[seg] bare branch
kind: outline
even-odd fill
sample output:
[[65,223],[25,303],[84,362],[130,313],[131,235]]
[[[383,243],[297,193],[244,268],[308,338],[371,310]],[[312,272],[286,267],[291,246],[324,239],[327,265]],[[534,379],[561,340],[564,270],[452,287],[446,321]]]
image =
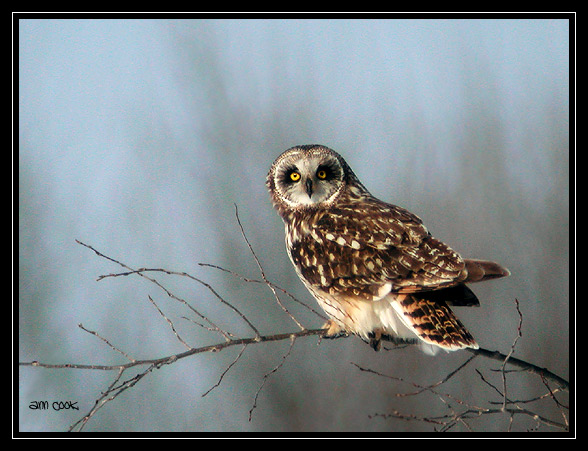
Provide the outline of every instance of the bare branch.
[[[126,352],[120,349],[98,333],[79,324],[80,329],[97,337],[113,350],[125,357],[128,361],[124,363],[107,365],[71,363],[55,364],[36,361],[18,363],[24,367],[29,366],[58,369],[75,369],[115,371],[116,375],[105,391],[101,393],[87,414],[71,426],[70,430],[81,431],[97,412],[120,394],[133,386],[154,370],[191,356],[205,352],[218,352],[233,346],[241,347],[236,357],[222,372],[217,382],[201,395],[206,396],[223,382],[224,376],[243,358],[247,346],[261,343],[290,340],[289,348],[276,366],[264,374],[260,385],[254,394],[252,407],[249,411],[249,422],[258,404],[259,396],[268,379],[281,369],[290,355],[296,339],[311,336],[323,337],[327,329],[307,329],[290,313],[278,296],[278,290],[325,320],[325,316],[316,311],[267,279],[265,272],[249,241],[239,218],[238,209],[235,204],[235,216],[243,237],[259,269],[262,280],[251,279],[219,266],[200,262],[200,267],[210,267],[230,274],[247,283],[264,284],[270,289],[279,306],[301,330],[295,332],[263,335],[240,309],[220,295],[210,284],[188,273],[160,268],[144,268],[134,269],[124,263],[103,254],[91,246],[76,240],[81,245],[91,250],[97,255],[124,268],[125,272],[105,274],[98,277],[98,282],[107,278],[137,275],[154,284],[165,293],[195,314],[204,324],[185,316],[180,316],[209,331],[219,333],[224,338],[221,342],[193,348],[181,338],[173,322],[149,295],[149,300],[165,320],[178,341],[184,346],[187,350],[158,358],[138,360],[133,358]],[[445,415],[429,416],[402,413],[394,409],[391,413],[370,415],[370,418],[395,418],[407,421],[419,421],[433,424],[442,432],[461,424],[468,430],[472,430],[471,421],[483,415],[501,413],[509,416],[509,430],[513,425],[514,416],[522,415],[532,417],[538,426],[546,425],[567,430],[569,424],[567,412],[569,408],[556,397],[569,390],[569,382],[548,370],[514,357],[515,350],[522,333],[523,318],[518,301],[514,300],[519,319],[516,336],[507,354],[485,349],[468,349],[473,355],[432,385],[424,385],[395,376],[386,375],[353,363],[360,371],[410,385],[410,391],[397,393],[397,397],[417,396],[426,392],[433,394],[449,410]],[[159,281],[148,274],[156,272],[176,277],[185,277],[205,287],[222,304],[238,315],[254,333],[252,337],[238,337],[220,327],[185,300],[176,295]],[[465,370],[477,356],[500,362],[501,390],[477,369],[482,384],[490,386],[501,398],[500,402],[489,401],[490,407],[475,405],[450,393],[442,393],[439,389],[457,374]],[[515,371],[507,369],[507,365],[518,369],[519,374],[524,372],[539,375],[547,392],[529,399],[517,400],[507,395],[507,374]],[[556,421],[532,411],[532,404],[544,400],[553,402],[561,414],[562,421]],[[124,373],[136,368],[140,371],[125,381]],[[408,344],[397,340],[391,340],[396,350]],[[555,383],[558,388],[551,389],[549,382]]]
[[202,397],[204,397],[209,394],[212,390],[218,387],[221,383],[224,377],[232,367],[236,364],[243,354],[247,346],[246,344],[245,344],[233,362],[224,370],[219,378],[218,382],[215,384],[209,389],[204,393],[203,392]]
[[133,362],[136,361],[136,360],[123,351],[119,349],[113,345],[106,339],[98,334],[97,332],[85,328],[81,323],[77,326],[86,332],[97,337],[107,344],[110,348],[121,354],[126,357],[129,361]]
[[276,300],[279,305],[282,309],[297,325],[301,330],[306,329],[302,325],[288,310],[283,304],[280,299],[275,289],[271,283],[267,279],[264,271],[262,266],[249,241],[246,235],[238,214],[238,208],[235,203],[235,215],[242,235],[250,251],[253,256],[260,271],[263,280],[273,293]]
[[[540,367],[523,360],[512,357],[508,357],[508,364],[530,373],[536,374],[548,380],[555,382],[562,389],[568,391],[569,389],[569,382],[563,378],[553,373],[545,368]],[[475,349],[467,348],[466,350],[476,355],[503,362],[508,356],[498,351],[492,351],[482,348]]]
[[[108,277],[129,276],[127,275],[135,274],[140,275],[147,272],[159,272],[171,275],[186,277],[206,287],[220,302],[228,307],[240,316],[254,332],[258,336],[259,332],[257,329],[247,318],[243,313],[232,304],[224,299],[210,284],[186,272],[172,271],[161,268],[141,268],[135,271],[120,273],[113,273],[106,275],[100,276],[99,280]],[[206,319],[204,316],[197,312],[196,312],[201,318]],[[220,330],[216,325],[213,330]],[[169,293],[167,289],[163,288],[168,293]],[[184,303],[186,301],[179,300]],[[206,321],[210,323],[210,319]],[[210,330],[212,329],[208,328],[206,329]],[[226,333],[230,335],[227,331]],[[163,287],[159,284],[160,287]]]
[[257,401],[259,394],[264,386],[269,376],[278,371],[283,365],[290,354],[296,337],[293,334],[290,338],[290,346],[286,354],[282,356],[281,362],[269,372],[264,375],[262,382],[255,394],[253,405],[249,412],[249,421],[251,421],[252,417],[253,410],[257,407]]
[[[377,414],[372,417],[393,418],[409,421],[416,421],[427,422],[443,426],[438,430],[447,431],[460,423],[471,431],[469,421],[484,415],[502,413],[508,416],[508,431],[512,429],[515,416],[522,415],[532,417],[536,422],[537,427],[544,425],[568,431],[569,423],[566,411],[567,407],[558,401],[554,393],[568,387],[567,381],[545,370],[512,357],[519,339],[523,336],[521,331],[523,318],[518,302],[515,300],[516,309],[519,316],[519,324],[517,330],[517,335],[508,354],[494,353],[484,349],[469,350],[474,354],[467,360],[440,381],[429,386],[421,386],[413,382],[409,382],[397,377],[384,375],[378,372],[356,366],[361,370],[401,382],[408,383],[419,389],[415,392],[400,393],[395,396],[414,396],[426,391],[433,393],[448,409],[448,414],[437,416],[424,416],[402,413],[394,409],[390,414]],[[491,405],[500,405],[500,408],[479,406],[473,405],[467,401],[461,400],[448,393],[440,393],[437,388],[463,369],[479,355],[486,356],[501,362],[501,367],[497,370],[490,370],[500,372],[502,384],[502,390],[493,383],[476,367],[475,370],[483,384],[487,385],[500,396],[501,402],[487,401]],[[505,370],[507,364],[519,367],[519,374],[526,372],[539,374],[548,392],[543,395],[521,400],[513,400],[507,394],[507,388],[506,373],[513,372]],[[540,401],[546,399],[553,399],[563,419],[563,423],[546,417],[533,410],[522,406]],[[563,388],[553,390],[548,386],[547,379],[555,381]],[[461,411],[456,410],[450,406],[450,400],[458,403]]]
[[325,321],[328,319],[325,315],[319,312],[304,302],[300,300],[283,288],[280,287],[272,282],[248,278],[242,275],[230,270],[217,265],[206,263],[198,263],[199,266],[204,267],[208,267],[220,270],[220,271],[228,273],[241,280],[248,283],[267,284],[269,283],[272,287],[289,297],[294,301],[313,313],[320,318]]
[[517,335],[514,340],[509,352],[505,358],[501,367],[502,380],[503,384],[503,409],[506,409],[507,399],[507,387],[505,367],[506,367],[508,361],[511,357],[515,350],[517,342],[522,336],[522,325],[523,317],[520,309],[518,300],[515,297],[515,304],[519,317],[519,324],[517,328]]
[[454,370],[447,374],[444,378],[437,382],[433,384],[428,386],[424,386],[417,384],[413,382],[408,382],[401,378],[393,376],[383,374],[370,369],[364,368],[355,363],[350,362],[355,366],[361,371],[368,372],[387,378],[403,382],[409,383],[413,386],[418,389],[416,392],[402,393],[397,393],[396,396],[398,397],[409,396],[414,396],[419,394],[425,391],[431,391],[435,388],[445,383],[469,364],[476,356],[470,356],[465,362],[460,365]]
[[94,414],[108,402],[114,399],[118,395],[114,395],[107,398],[108,394],[112,392],[113,388],[121,378],[124,372],[124,368],[120,368],[117,376],[109,386],[106,391],[102,393],[102,396],[97,399],[94,405],[90,411],[83,417],[72,425],[71,425],[68,431],[69,433],[77,429],[78,432],[81,431]]
[[306,329],[301,331],[269,335],[263,335],[259,337],[243,338],[237,338],[219,343],[191,349],[183,352],[156,359],[151,359],[135,360],[131,362],[123,364],[107,365],[94,365],[67,363],[63,364],[50,364],[37,361],[25,362],[19,362],[19,366],[28,366],[59,369],[82,369],[93,370],[116,371],[144,365],[154,365],[159,366],[172,363],[178,360],[197,354],[208,352],[217,352],[233,346],[286,340],[312,336],[323,336],[327,329]]
[[166,321],[172,330],[177,339],[188,349],[192,349],[192,347],[185,342],[179,335],[176,330],[173,323],[161,310],[154,301],[151,296],[148,296],[149,301],[153,304],[159,313]]
[[[131,270],[128,273],[112,274],[101,276],[97,279],[99,281],[107,277],[114,277],[123,275],[125,276],[133,274],[136,274],[155,284],[167,294],[171,298],[185,305],[194,313],[209,324],[213,329],[223,335],[227,340],[231,340],[228,334],[216,325],[209,319],[198,311],[183,299],[176,296],[156,280],[146,275],[144,270],[136,270],[119,261],[105,255],[95,249],[91,246],[84,243],[76,239],[77,243],[93,251],[99,256],[117,264],[126,269]],[[217,297],[221,297],[217,295]]]

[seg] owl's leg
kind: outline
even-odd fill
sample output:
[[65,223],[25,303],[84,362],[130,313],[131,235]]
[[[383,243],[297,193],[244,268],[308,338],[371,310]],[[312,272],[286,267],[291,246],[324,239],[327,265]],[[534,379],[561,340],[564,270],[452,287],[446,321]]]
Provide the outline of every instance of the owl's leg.
[[348,336],[348,333],[338,324],[334,320],[330,319],[322,326],[322,329],[327,329],[327,332],[322,337],[329,339],[333,339]]
[[369,344],[376,352],[381,350],[382,330],[380,329],[375,329],[374,331],[369,333],[368,335],[369,339]]

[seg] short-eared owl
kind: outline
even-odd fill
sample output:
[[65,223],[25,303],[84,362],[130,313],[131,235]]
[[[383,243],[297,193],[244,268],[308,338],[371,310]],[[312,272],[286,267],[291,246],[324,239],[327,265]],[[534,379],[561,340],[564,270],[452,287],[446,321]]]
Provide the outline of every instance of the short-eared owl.
[[465,284],[510,275],[507,269],[493,262],[463,258],[445,244],[431,236],[419,217],[398,206],[386,203],[372,196],[337,152],[320,145],[302,145],[287,150],[275,160],[266,179],[273,204],[285,223],[287,251],[299,277],[331,319],[325,325],[327,338],[352,332],[368,342],[377,350],[382,337],[413,341],[418,336],[427,351],[434,351],[438,347],[448,350],[478,347],[477,343],[447,305],[479,305],[478,299]]

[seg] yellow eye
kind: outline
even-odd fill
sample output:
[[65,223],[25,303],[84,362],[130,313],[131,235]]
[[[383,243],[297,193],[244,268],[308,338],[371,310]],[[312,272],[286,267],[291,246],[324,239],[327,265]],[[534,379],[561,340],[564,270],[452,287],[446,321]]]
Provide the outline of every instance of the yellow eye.
[[296,172],[292,172],[290,175],[290,179],[295,182],[299,181],[301,177],[300,173]]
[[320,179],[326,179],[327,175],[327,172],[324,170],[319,170],[317,173],[317,177]]

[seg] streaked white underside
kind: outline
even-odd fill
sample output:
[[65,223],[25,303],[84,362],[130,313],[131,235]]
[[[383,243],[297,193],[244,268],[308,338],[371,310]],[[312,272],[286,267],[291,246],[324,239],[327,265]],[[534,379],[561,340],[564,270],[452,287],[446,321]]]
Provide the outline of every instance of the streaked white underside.
[[[418,340],[422,351],[430,355],[435,355],[441,347],[422,342],[406,320],[396,294],[389,293],[390,287],[387,287],[388,294],[378,300],[371,301],[355,299],[340,299],[334,300],[332,296],[325,292],[317,293],[316,288],[311,289],[320,305],[327,314],[341,325],[343,329],[356,334],[369,342],[369,333],[379,330],[388,335],[407,340]],[[351,315],[345,314],[341,309],[348,308],[352,311]]]

